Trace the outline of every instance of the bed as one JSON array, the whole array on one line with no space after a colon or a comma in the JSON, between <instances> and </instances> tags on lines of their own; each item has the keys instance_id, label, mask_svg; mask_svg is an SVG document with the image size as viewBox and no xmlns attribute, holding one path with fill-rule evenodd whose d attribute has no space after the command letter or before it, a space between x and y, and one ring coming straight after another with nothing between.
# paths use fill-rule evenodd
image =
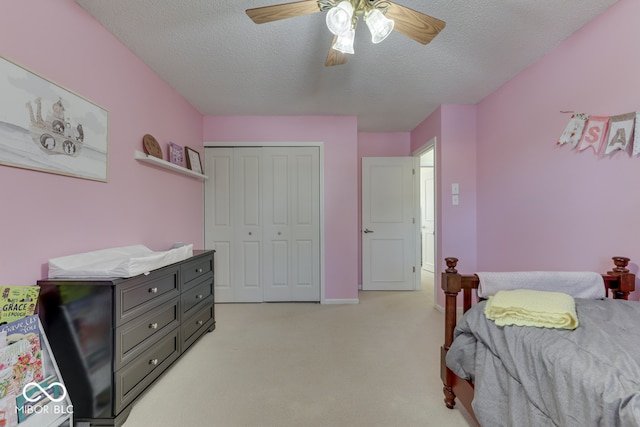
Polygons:
<instances>
[{"instance_id":1,"label":"bed","mask_svg":"<svg viewBox=\"0 0 640 427\"><path fill-rule=\"evenodd\" d=\"M512 326L499 327L484 315L486 301L477 298L479 275L461 275L457 270L458 258L446 258L447 269L442 274L441 286L445 294L445 337L441 352L441 376L446 407L453 409L457 399L480 426L531 426L640 425L640 303L626 300L635 289L635 275L628 270L629 258L613 256L614 268L602 276L606 299L574 299L580 325L574 330L566 330ZM463 317L457 322L457 299L462 291Z\"/></svg>"}]
</instances>

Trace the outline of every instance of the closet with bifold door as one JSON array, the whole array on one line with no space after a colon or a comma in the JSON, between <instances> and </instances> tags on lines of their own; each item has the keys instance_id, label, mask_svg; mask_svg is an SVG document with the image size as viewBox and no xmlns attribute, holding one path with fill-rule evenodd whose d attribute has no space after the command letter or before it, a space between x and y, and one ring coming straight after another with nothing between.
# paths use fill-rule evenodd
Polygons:
<instances>
[{"instance_id":1,"label":"closet with bifold door","mask_svg":"<svg viewBox=\"0 0 640 427\"><path fill-rule=\"evenodd\" d=\"M270 146L266 147L204 147L204 167L209 178L205 183L205 247L216 250L215 302L235 302L320 301L320 148L315 146L292 147L288 146Z\"/></svg>"}]
</instances>

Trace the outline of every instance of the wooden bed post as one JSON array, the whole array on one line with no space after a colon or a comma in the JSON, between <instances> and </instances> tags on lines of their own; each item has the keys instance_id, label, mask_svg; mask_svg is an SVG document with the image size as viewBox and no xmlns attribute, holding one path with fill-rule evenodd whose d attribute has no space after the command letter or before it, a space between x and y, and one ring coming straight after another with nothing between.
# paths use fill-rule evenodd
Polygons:
<instances>
[{"instance_id":1,"label":"wooden bed post","mask_svg":"<svg viewBox=\"0 0 640 427\"><path fill-rule=\"evenodd\" d=\"M450 369L446 367L445 358L448 351L453 341L453 335L456 322L456 304L457 296L461 289L462 278L456 269L458 259L454 257L449 257L445 259L448 268L442 274L441 286L445 294L445 339L444 346L441 347L441 377L443 384L444 402L449 409L453 409L455 402L455 394L453 390L454 373Z\"/></svg>"},{"instance_id":2,"label":"wooden bed post","mask_svg":"<svg viewBox=\"0 0 640 427\"><path fill-rule=\"evenodd\" d=\"M616 267L612 271L606 272L610 275L617 276L619 277L619 284L615 289L611 289L614 299L620 299L627 300L630 293L635 290L635 274L629 272L627 268L630 259L626 257L617 256L612 258Z\"/></svg>"}]
</instances>

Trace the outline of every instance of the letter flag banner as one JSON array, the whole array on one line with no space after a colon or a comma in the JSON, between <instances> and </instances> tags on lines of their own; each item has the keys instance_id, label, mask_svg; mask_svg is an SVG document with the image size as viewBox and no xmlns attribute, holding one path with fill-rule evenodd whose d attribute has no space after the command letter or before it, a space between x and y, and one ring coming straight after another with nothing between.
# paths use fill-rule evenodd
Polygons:
<instances>
[{"instance_id":1,"label":"letter flag banner","mask_svg":"<svg viewBox=\"0 0 640 427\"><path fill-rule=\"evenodd\" d=\"M593 147L594 154L598 155L603 151L604 155L609 155L619 151L625 152L632 156L640 155L640 111L614 116L598 116L574 112L555 146L561 146L568 143L579 152Z\"/></svg>"},{"instance_id":2,"label":"letter flag banner","mask_svg":"<svg viewBox=\"0 0 640 427\"><path fill-rule=\"evenodd\" d=\"M598 154L606 137L606 134L609 122L609 117L601 116L590 116L585 127L582 137L577 148L579 152L588 148L593 148L596 154Z\"/></svg>"},{"instance_id":3,"label":"letter flag banner","mask_svg":"<svg viewBox=\"0 0 640 427\"><path fill-rule=\"evenodd\" d=\"M573 113L570 121L557 143L558 146L563 145L569 143L575 148L579 141L582 136L583 131L586 123L589 117L587 114L577 113Z\"/></svg>"}]
</instances>

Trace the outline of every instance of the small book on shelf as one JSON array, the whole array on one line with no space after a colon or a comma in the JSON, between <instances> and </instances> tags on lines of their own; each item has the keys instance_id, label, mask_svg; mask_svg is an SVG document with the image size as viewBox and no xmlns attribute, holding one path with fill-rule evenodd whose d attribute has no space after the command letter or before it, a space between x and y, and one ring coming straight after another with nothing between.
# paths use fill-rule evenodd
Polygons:
<instances>
[{"instance_id":1,"label":"small book on shelf","mask_svg":"<svg viewBox=\"0 0 640 427\"><path fill-rule=\"evenodd\" d=\"M39 286L0 286L0 324L9 323L34 314L36 309L37 302L40 289Z\"/></svg>"},{"instance_id":2,"label":"small book on shelf","mask_svg":"<svg viewBox=\"0 0 640 427\"><path fill-rule=\"evenodd\" d=\"M44 379L44 375L38 317L37 315L32 315L8 324L0 325L0 398L10 395L21 395L24 385L30 382L39 382Z\"/></svg>"}]
</instances>

